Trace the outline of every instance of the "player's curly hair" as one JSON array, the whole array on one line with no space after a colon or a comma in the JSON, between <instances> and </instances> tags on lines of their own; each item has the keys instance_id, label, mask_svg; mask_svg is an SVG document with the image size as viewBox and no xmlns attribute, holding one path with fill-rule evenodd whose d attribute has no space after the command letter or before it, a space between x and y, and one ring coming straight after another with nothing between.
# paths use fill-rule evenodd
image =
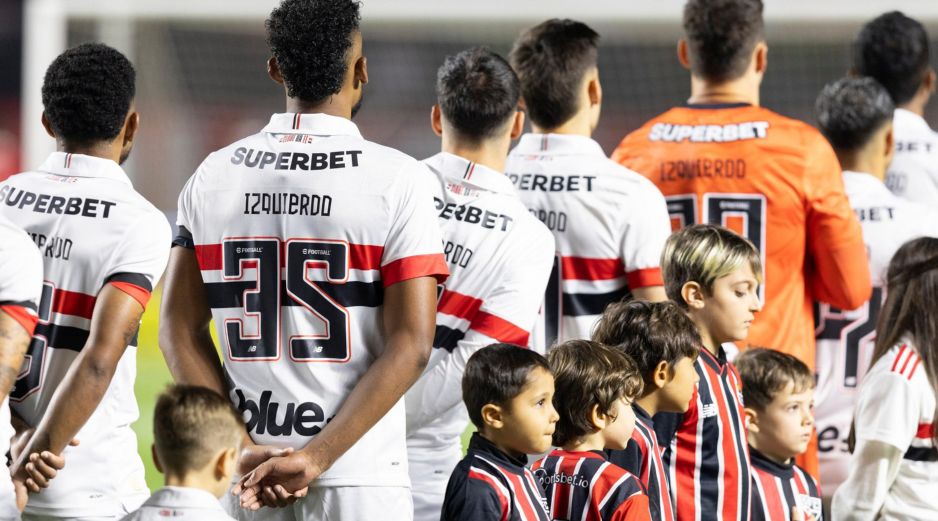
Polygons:
<instances>
[{"instance_id":1,"label":"player's curly hair","mask_svg":"<svg viewBox=\"0 0 938 521\"><path fill-rule=\"evenodd\" d=\"M851 151L860 149L886 124L892 121L895 107L890 95L882 85L870 76L861 78L843 78L825 86L819 95L815 105L815 112L819 129L837 151Z\"/></svg>"},{"instance_id":2,"label":"player's curly hair","mask_svg":"<svg viewBox=\"0 0 938 521\"><path fill-rule=\"evenodd\" d=\"M56 136L69 142L84 144L115 139L122 129L135 94L135 70L127 58L117 50L100 43L85 43L67 50L58 56L47 69L41 93L45 114Z\"/></svg>"},{"instance_id":3,"label":"player's curly hair","mask_svg":"<svg viewBox=\"0 0 938 521\"><path fill-rule=\"evenodd\" d=\"M353 35L359 30L360 18L360 2L352 0L283 0L280 5L272 11L266 22L267 40L271 53L277 60L289 96L311 102L318 102L340 91L347 69L347 56L353 42Z\"/></svg>"},{"instance_id":4,"label":"player's curly hair","mask_svg":"<svg viewBox=\"0 0 938 521\"><path fill-rule=\"evenodd\" d=\"M761 0L689 0L685 6L683 16L683 25L690 55L691 69L694 75L710 81L720 82L736 79L744 73L749 65L751 54L756 44L764 39L763 4Z\"/></svg>"},{"instance_id":5,"label":"player's curly hair","mask_svg":"<svg viewBox=\"0 0 938 521\"><path fill-rule=\"evenodd\" d=\"M897 105L901 105L911 100L919 88L930 65L930 47L928 34L922 24L898 11L893 11L881 15L863 26L853 45L853 69L858 75L873 77L885 87Z\"/></svg>"}]
</instances>

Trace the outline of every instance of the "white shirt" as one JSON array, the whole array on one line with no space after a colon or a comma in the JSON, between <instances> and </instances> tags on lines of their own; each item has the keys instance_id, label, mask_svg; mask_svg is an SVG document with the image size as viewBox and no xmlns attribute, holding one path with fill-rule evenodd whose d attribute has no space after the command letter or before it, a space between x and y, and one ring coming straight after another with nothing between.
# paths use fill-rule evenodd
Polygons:
<instances>
[{"instance_id":1,"label":"white shirt","mask_svg":"<svg viewBox=\"0 0 938 521\"><path fill-rule=\"evenodd\" d=\"M930 383L915 347L907 340L892 348L874 364L862 383L855 413L856 438L859 447L851 461L849 476L835 494L832 509L833 518L852 521L880 519L933 520L938 509L938 462L931 436L936 403L935 390ZM886 456L870 463L863 458L869 448ZM878 446L894 450L881 450Z\"/></svg>"},{"instance_id":2,"label":"white shirt","mask_svg":"<svg viewBox=\"0 0 938 521\"><path fill-rule=\"evenodd\" d=\"M818 304L817 351L816 365L818 373L818 382L815 394L816 407L815 412L819 444L819 455L822 491L830 497L846 478L849 458L846 442L853 417L852 413L863 377L868 369L875 339L875 327L884 296L885 276L891 258L902 244L917 237L938 235L938 209L905 200L891 193L882 182L869 174L846 171L843 175L846 192L851 206L861 223L874 289L873 298L858 309L845 311L822 303Z\"/></svg>"},{"instance_id":3,"label":"white shirt","mask_svg":"<svg viewBox=\"0 0 938 521\"><path fill-rule=\"evenodd\" d=\"M508 177L501 173L452 154L440 153L424 161L432 172L426 179L432 193L444 242L444 253L452 274L441 288L433 353L425 373L406 395L409 451L437 451L442 447L458 447L468 419L462 400L461 380L467 359L479 349L489 344L501 342L526 346L536 319L553 262L554 238L548 229L527 211Z\"/></svg>"},{"instance_id":4,"label":"white shirt","mask_svg":"<svg viewBox=\"0 0 938 521\"><path fill-rule=\"evenodd\" d=\"M895 109L893 130L896 149L895 155L886 175L886 184L896 194L906 199L938 208L938 136L921 116L904 109Z\"/></svg>"},{"instance_id":5,"label":"white shirt","mask_svg":"<svg viewBox=\"0 0 938 521\"><path fill-rule=\"evenodd\" d=\"M426 276L444 278L447 271L442 254L441 237L425 180L426 167L400 152L364 140L352 121L323 114L274 114L264 130L209 155L186 184L179 198L177 244L195 249L221 345L233 403L244 415L248 430L256 443L299 448L308 444L340 409L346 398L385 347L382 318L384 288L399 281ZM403 399L311 485L315 486L408 486Z\"/></svg>"},{"instance_id":6,"label":"white shirt","mask_svg":"<svg viewBox=\"0 0 938 521\"><path fill-rule=\"evenodd\" d=\"M122 518L122 521L235 521L223 509L219 500L209 492L199 489L183 487L166 486L158 490L144 502L139 509Z\"/></svg>"},{"instance_id":7,"label":"white shirt","mask_svg":"<svg viewBox=\"0 0 938 521\"><path fill-rule=\"evenodd\" d=\"M110 284L145 302L166 267L171 236L170 227L164 215L136 191L120 166L111 160L84 155L54 152L37 170L15 175L0 184L0 213L27 230L42 253L45 280L40 321L24 365L24 371L10 395L12 407L29 425L37 426L59 386L88 339L96 297L105 284ZM130 426L140 416L133 390L136 371L136 336L125 351L101 403L76 436L82 444L64 449L66 465L47 489L30 497L26 513L77 516L107 516L121 511L121 497L147 493L136 437Z\"/></svg>"},{"instance_id":8,"label":"white shirt","mask_svg":"<svg viewBox=\"0 0 938 521\"><path fill-rule=\"evenodd\" d=\"M518 189L523 202L555 235L557 251L556 267L545 295L543 344L549 345L553 342L576 338L589 338L593 326L607 305L629 294L630 289L661 285L660 255L671 228L664 197L648 179L608 159L597 142L585 136L548 134L525 134L509 156L506 171Z\"/></svg>"}]
</instances>

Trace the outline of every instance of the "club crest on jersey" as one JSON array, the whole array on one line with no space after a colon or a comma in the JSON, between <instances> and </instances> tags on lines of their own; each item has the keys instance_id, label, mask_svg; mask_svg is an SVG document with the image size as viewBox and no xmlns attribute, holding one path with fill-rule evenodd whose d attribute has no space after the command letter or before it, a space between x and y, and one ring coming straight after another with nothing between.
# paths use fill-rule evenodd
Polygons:
<instances>
[{"instance_id":1,"label":"club crest on jersey","mask_svg":"<svg viewBox=\"0 0 938 521\"><path fill-rule=\"evenodd\" d=\"M822 504L821 499L807 495L796 493L796 504L799 509L806 514L810 514L815 519L821 519L822 511Z\"/></svg>"}]
</instances>

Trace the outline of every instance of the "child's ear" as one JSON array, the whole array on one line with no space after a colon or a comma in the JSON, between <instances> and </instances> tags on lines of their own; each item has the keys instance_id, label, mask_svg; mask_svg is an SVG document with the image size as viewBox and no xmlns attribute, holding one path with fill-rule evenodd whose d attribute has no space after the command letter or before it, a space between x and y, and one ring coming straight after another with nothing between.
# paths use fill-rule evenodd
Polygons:
<instances>
[{"instance_id":1,"label":"child's ear","mask_svg":"<svg viewBox=\"0 0 938 521\"><path fill-rule=\"evenodd\" d=\"M160 473L165 473L157 453L156 449L155 444L151 444L151 452L153 461L156 468Z\"/></svg>"},{"instance_id":2,"label":"child's ear","mask_svg":"<svg viewBox=\"0 0 938 521\"><path fill-rule=\"evenodd\" d=\"M653 369L652 376L652 380L656 388L663 388L672 378L672 371L670 365L665 361L660 361L657 366Z\"/></svg>"},{"instance_id":3,"label":"child's ear","mask_svg":"<svg viewBox=\"0 0 938 521\"><path fill-rule=\"evenodd\" d=\"M594 405L590 412L590 416L589 417L595 431L600 431L606 428L606 427L609 422L609 416L601 411L600 410L598 405Z\"/></svg>"},{"instance_id":4,"label":"child's ear","mask_svg":"<svg viewBox=\"0 0 938 521\"><path fill-rule=\"evenodd\" d=\"M237 450L232 447L219 452L216 458L214 472L216 480L223 481L229 481L235 470L235 466L237 458Z\"/></svg>"},{"instance_id":5,"label":"child's ear","mask_svg":"<svg viewBox=\"0 0 938 521\"><path fill-rule=\"evenodd\" d=\"M754 409L746 407L744 408L745 418L746 427L749 432L755 433L759 433L758 420L758 414Z\"/></svg>"},{"instance_id":6,"label":"child's ear","mask_svg":"<svg viewBox=\"0 0 938 521\"><path fill-rule=\"evenodd\" d=\"M481 416L484 424L496 430L504 428L504 423L502 409L500 406L491 403L483 406L481 412Z\"/></svg>"},{"instance_id":7,"label":"child's ear","mask_svg":"<svg viewBox=\"0 0 938 521\"><path fill-rule=\"evenodd\" d=\"M690 281L684 284L681 289L681 293L682 297L690 309L701 309L704 305L704 294L702 286L698 282Z\"/></svg>"}]
</instances>

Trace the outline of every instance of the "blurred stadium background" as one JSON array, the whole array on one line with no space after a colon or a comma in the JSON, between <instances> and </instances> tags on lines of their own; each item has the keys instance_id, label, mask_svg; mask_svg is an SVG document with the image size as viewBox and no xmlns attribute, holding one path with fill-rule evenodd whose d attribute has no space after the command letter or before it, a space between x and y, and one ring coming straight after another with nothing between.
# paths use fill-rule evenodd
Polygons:
<instances>
[{"instance_id":1,"label":"blurred stadium background","mask_svg":"<svg viewBox=\"0 0 938 521\"><path fill-rule=\"evenodd\" d=\"M271 113L283 110L283 92L265 76L266 49L263 22L276 0L0 0L0 178L39 164L54 145L41 129L39 91L45 67L66 47L86 41L103 41L120 49L135 63L138 75L137 108L143 119L133 155L125 167L139 190L173 219L178 191L207 153L262 128ZM583 1L492 0L364 0L362 26L370 76L364 107L356 121L367 138L402 150L420 159L434 154L440 145L427 124L434 97L435 71L446 55L480 43L505 54L521 29L548 17L572 17L588 22L601 33L600 68L604 94L603 116L595 137L608 153L623 136L651 117L689 97L689 79L675 58L675 42L679 36L682 0L599 0ZM886 10L899 9L925 23L933 37L938 37L938 3L933 0L765 0L770 65L762 91L762 103L778 112L812 122L812 107L817 92L826 83L845 74L849 60L849 44L863 22ZM136 426L151 488L162 485L150 461L153 398L170 379L156 341L159 293L155 293L141 327L136 391L142 414ZM933 102L925 118L938 125L938 103Z\"/></svg>"}]
</instances>

